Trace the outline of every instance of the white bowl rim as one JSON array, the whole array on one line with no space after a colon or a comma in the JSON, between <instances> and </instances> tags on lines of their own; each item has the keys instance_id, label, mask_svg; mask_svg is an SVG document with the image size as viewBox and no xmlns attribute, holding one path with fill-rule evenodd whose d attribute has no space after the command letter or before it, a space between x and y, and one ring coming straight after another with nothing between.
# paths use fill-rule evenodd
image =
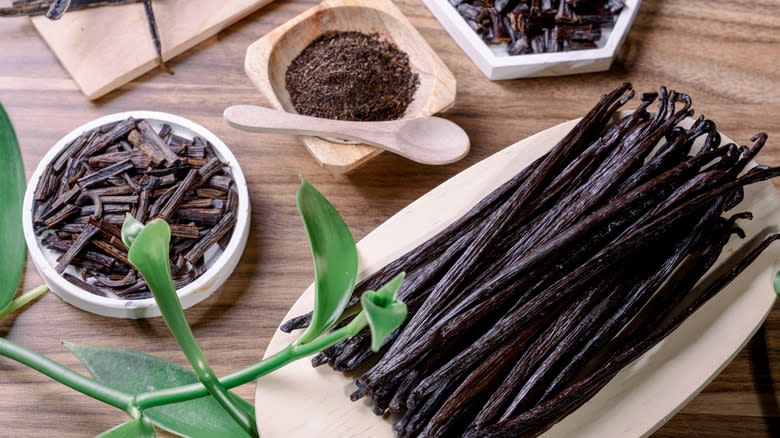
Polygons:
<instances>
[{"instance_id":1,"label":"white bowl rim","mask_svg":"<svg viewBox=\"0 0 780 438\"><path fill-rule=\"evenodd\" d=\"M30 256L45 282L54 282L56 287L53 291L65 301L83 310L105 316L130 318L159 316L160 312L155 299L127 300L98 296L82 289L66 280L50 265L38 243L33 227L32 212L34 193L45 167L72 141L83 133L107 124L124 120L130 117L137 119L151 119L178 126L194 132L212 144L222 159L228 163L238 195L237 219L232 236L224 250L204 273L194 281L177 291L183 308L187 308L207 298L218 289L219 273L228 266L230 257L237 252L243 252L248 234L250 214L250 205L246 179L236 158L225 143L209 130L201 125L186 118L165 112L142 110L133 110L106 115L85 123L71 131L59 140L40 160L28 183L23 203L23 231ZM211 289L204 294L202 288Z\"/></svg>"}]
</instances>

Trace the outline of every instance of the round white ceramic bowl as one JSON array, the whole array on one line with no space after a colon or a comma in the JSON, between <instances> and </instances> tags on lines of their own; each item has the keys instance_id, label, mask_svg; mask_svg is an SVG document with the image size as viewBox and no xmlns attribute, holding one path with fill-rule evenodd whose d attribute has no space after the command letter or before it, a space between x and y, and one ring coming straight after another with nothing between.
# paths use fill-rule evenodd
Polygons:
<instances>
[{"instance_id":1,"label":"round white ceramic bowl","mask_svg":"<svg viewBox=\"0 0 780 438\"><path fill-rule=\"evenodd\" d=\"M197 135L211 143L217 155L228 164L238 193L237 221L231 238L223 252L217 244L206 252L205 259L207 271L191 283L177 291L183 308L188 308L212 295L224 282L236 267L246 245L249 232L250 206L246 180L236 158L222 141L208 129L185 118L162 112L146 111L131 111L104 116L78 127L59 140L43 158L30 179L25 195L23 207L23 230L31 259L49 288L64 301L78 308L104 316L135 319L160 316L160 311L154 299L127 300L98 296L82 289L68 281L55 271L56 259L59 254L42 246L40 239L34 234L32 217L34 204L33 196L44 168L73 140L84 132L113 122L117 122L130 117L147 120L156 130L164 123L170 124L174 134L190 139Z\"/></svg>"}]
</instances>

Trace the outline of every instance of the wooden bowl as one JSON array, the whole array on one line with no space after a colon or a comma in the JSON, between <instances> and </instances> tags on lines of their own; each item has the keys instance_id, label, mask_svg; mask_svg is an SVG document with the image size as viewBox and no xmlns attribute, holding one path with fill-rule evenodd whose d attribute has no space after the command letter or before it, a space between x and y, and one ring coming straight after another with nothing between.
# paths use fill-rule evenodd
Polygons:
<instances>
[{"instance_id":1,"label":"wooden bowl","mask_svg":"<svg viewBox=\"0 0 780 438\"><path fill-rule=\"evenodd\" d=\"M390 0L326 0L313 8L288 21L248 47L245 60L245 70L250 79L276 109L296 113L285 86L285 72L295 57L317 37L328 31L357 31L368 34L374 33L396 44L400 49L408 54L412 70L419 75L420 84L413 100L407 109L404 118L411 118L429 116L450 108L455 102L456 82L452 74L427 43L395 5ZM346 173L356 168L380 153L380 149L364 144L343 144L317 137L300 137L305 147L320 165L334 173Z\"/></svg>"}]
</instances>

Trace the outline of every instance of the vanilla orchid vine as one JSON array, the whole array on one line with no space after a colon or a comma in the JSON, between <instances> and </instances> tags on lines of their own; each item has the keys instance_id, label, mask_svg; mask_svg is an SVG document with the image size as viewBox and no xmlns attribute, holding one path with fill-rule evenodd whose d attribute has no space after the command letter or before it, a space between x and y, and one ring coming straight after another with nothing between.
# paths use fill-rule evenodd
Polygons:
<instances>
[{"instance_id":1,"label":"vanilla orchid vine","mask_svg":"<svg viewBox=\"0 0 780 438\"><path fill-rule=\"evenodd\" d=\"M311 246L315 275L315 299L312 323L301 337L277 353L255 364L222 377L216 376L195 339L186 319L171 278L169 259L170 227L165 221L156 218L145 225L128 216L122 229L122 239L128 247L128 259L147 282L172 334L182 349L193 370L146 354L126 349L94 347L65 342L64 346L76 355L93 376L88 377L5 338L0 336L0 354L25 365L75 390L126 412L130 419L101 434L105 438L143 438L155 436L155 426L178 435L192 437L235 436L259 436L253 406L229 390L253 381L291 362L318 352L368 328L372 336L372 345L377 350L386 336L399 327L407 315L406 305L395 297L405 275L401 274L376 291L366 291L361 298L362 309L348 324L336 327L345 311L357 280L357 249L352 235L338 212L313 186L303 181L298 191L296 201ZM0 224L4 231L3 235L11 240L0 246L0 255L13 267L0 272L0 317L17 310L45 291L45 286L13 299L24 265L24 245L21 230L21 201L24 190L24 174L16 139L6 114L0 106L0 177L12 193L0 192L11 208L0 209Z\"/></svg>"}]
</instances>

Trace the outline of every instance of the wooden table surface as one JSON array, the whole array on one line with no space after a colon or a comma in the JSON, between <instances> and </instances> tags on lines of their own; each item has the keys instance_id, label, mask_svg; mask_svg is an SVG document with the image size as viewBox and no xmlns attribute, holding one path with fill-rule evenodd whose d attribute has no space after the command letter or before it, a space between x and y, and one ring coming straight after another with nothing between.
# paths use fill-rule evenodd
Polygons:
<instances>
[{"instance_id":1,"label":"wooden table surface","mask_svg":"<svg viewBox=\"0 0 780 438\"><path fill-rule=\"evenodd\" d=\"M250 239L240 265L219 293L187 312L195 333L217 373L222 374L258 361L286 310L312 280L311 258L293 200L300 174L317 186L341 212L357 239L362 237L404 206L458 172L510 144L540 130L581 115L605 92L623 81L632 81L638 90L653 90L663 84L693 95L696 109L717 121L722 132L743 143L761 129L771 136L762 158L768 165L780 163L780 0L645 0L617 61L609 72L567 77L492 82L483 77L419 0L395 1L450 68L458 81L458 100L446 117L460 124L472 138L472 153L462 161L445 167L428 167L385 153L350 175L336 177L318 167L294 137L250 135L228 128L221 119L222 110L229 105L246 103L267 104L242 72L245 47L270 30L313 5L313 0L277 1L170 62L176 76L153 71L95 102L86 100L25 17L0 20L0 99L15 123L29 176L44 153L62 136L80 124L109 113L138 109L166 111L187 117L211 129L231 147L247 175L253 210ZM709 386L655 435L661 437L749 437L780 436L780 411L775 386L780 384L780 310L774 309L759 334ZM104 318L75 309L49 293L25 312L0 325L0 334L83 371L83 367L59 344L59 340L136 349L185 364L185 360L160 319L134 321ZM66 388L10 360L0 359L0 437L91 437L117 424L124 417L121 413ZM41 282L34 268L28 264L23 287L27 291ZM251 399L254 386L247 385L238 392Z\"/></svg>"}]
</instances>

